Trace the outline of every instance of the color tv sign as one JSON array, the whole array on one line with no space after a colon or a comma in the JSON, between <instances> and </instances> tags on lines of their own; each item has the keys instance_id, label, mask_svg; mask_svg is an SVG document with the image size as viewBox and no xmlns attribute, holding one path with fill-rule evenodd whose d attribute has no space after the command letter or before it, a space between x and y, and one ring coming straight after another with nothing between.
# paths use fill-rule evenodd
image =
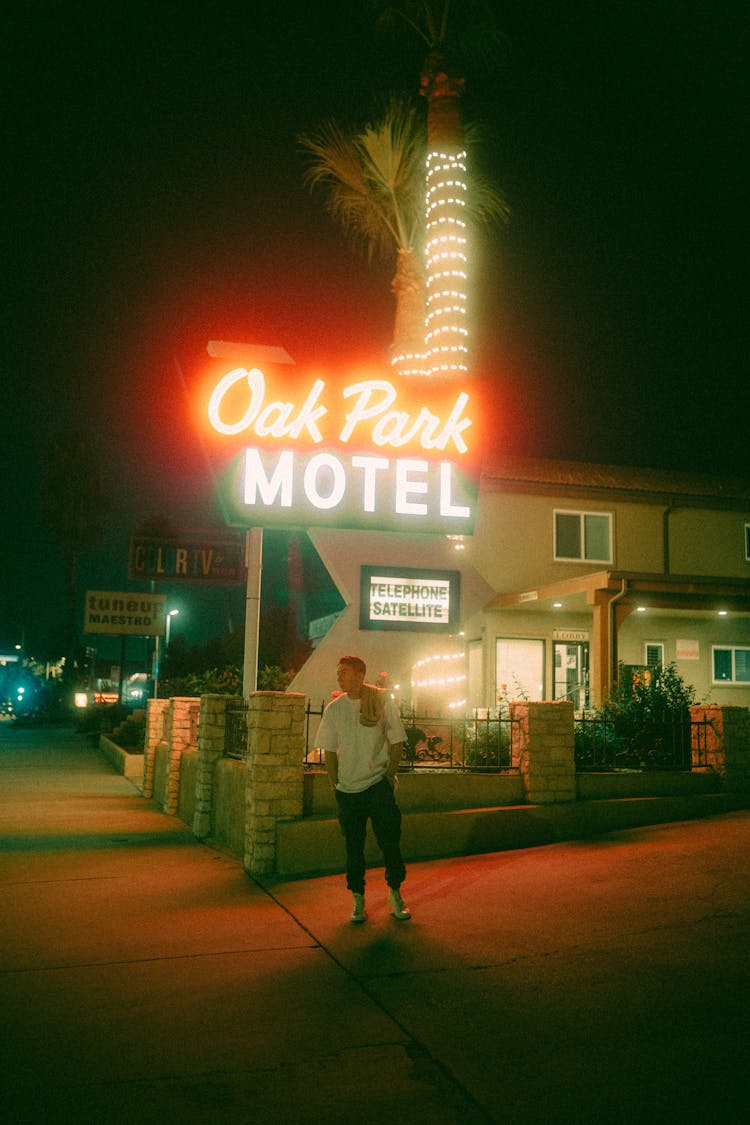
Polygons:
<instances>
[{"instance_id":1,"label":"color tv sign","mask_svg":"<svg viewBox=\"0 0 750 1125\"><path fill-rule=\"evenodd\" d=\"M269 364L261 367L236 367L220 376L204 399L213 444L222 455L233 454L226 476L225 508L228 521L243 526L328 526L470 534L474 528L478 474L478 405L474 396L453 382L425 379L353 378L349 381L291 376L288 368L279 376Z\"/></svg>"}]
</instances>

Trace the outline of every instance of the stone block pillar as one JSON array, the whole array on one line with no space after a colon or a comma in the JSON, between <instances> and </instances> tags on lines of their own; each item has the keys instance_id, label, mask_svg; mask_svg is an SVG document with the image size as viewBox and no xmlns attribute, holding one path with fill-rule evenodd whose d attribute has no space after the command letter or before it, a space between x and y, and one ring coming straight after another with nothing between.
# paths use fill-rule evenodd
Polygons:
<instances>
[{"instance_id":1,"label":"stone block pillar","mask_svg":"<svg viewBox=\"0 0 750 1125\"><path fill-rule=\"evenodd\" d=\"M519 721L519 765L527 802L537 804L549 804L576 800L577 795L574 747L574 733L573 704L569 701L550 702L516 702L510 704L511 718Z\"/></svg>"},{"instance_id":2,"label":"stone block pillar","mask_svg":"<svg viewBox=\"0 0 750 1125\"><path fill-rule=\"evenodd\" d=\"M732 791L750 791L750 710L746 707L706 705L694 705L690 708L692 722L708 724L703 728L693 728L693 767L703 765L713 769L721 778L725 789Z\"/></svg>"},{"instance_id":3,"label":"stone block pillar","mask_svg":"<svg viewBox=\"0 0 750 1125\"><path fill-rule=\"evenodd\" d=\"M237 702L239 697L216 694L208 694L200 697L200 709L198 731L198 755L193 833L200 839L210 836L212 827L212 814L215 765L224 753L226 712L229 705Z\"/></svg>"},{"instance_id":4,"label":"stone block pillar","mask_svg":"<svg viewBox=\"0 0 750 1125\"><path fill-rule=\"evenodd\" d=\"M144 742L143 793L144 798L152 798L154 790L154 758L156 745L165 740L165 718L167 717L170 701L166 699L149 699L147 706L146 728Z\"/></svg>"},{"instance_id":5,"label":"stone block pillar","mask_svg":"<svg viewBox=\"0 0 750 1125\"><path fill-rule=\"evenodd\" d=\"M248 740L244 866L250 875L265 875L273 873L276 863L276 825L278 820L302 817L303 808L303 764L305 749L304 720L305 698L304 694L259 691L251 694L248 701Z\"/></svg>"},{"instance_id":6,"label":"stone block pillar","mask_svg":"<svg viewBox=\"0 0 750 1125\"><path fill-rule=\"evenodd\" d=\"M171 816L176 814L179 802L180 769L181 757L184 751L196 747L198 734L199 722L200 699L191 697L174 697L168 701L169 707L165 721L165 736L168 746L167 785L163 811Z\"/></svg>"}]
</instances>

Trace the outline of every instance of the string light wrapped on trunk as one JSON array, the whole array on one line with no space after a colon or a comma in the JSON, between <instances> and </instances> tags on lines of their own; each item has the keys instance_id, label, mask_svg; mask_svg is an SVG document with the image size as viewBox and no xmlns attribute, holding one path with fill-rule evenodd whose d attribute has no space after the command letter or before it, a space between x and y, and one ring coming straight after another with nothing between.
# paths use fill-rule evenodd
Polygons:
<instances>
[{"instance_id":1,"label":"string light wrapped on trunk","mask_svg":"<svg viewBox=\"0 0 750 1125\"><path fill-rule=\"evenodd\" d=\"M427 265L426 368L430 375L466 374L468 368L467 287L467 244L465 215L466 199L466 154L464 150L454 152L430 151L427 160L426 219L427 223L426 261Z\"/></svg>"}]
</instances>

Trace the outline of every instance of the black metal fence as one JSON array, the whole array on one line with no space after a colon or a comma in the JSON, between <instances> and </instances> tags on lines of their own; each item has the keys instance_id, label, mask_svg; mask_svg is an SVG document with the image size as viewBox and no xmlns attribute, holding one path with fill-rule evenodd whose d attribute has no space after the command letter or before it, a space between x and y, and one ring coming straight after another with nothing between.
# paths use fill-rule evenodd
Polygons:
<instances>
[{"instance_id":1,"label":"black metal fence","mask_svg":"<svg viewBox=\"0 0 750 1125\"><path fill-rule=\"evenodd\" d=\"M245 760L247 756L247 700L234 700L229 703L226 710L225 722L224 756L239 760Z\"/></svg>"},{"instance_id":2,"label":"black metal fence","mask_svg":"<svg viewBox=\"0 0 750 1125\"><path fill-rule=\"evenodd\" d=\"M439 717L421 716L407 710L402 713L407 739L401 770L428 769L450 769L476 771L498 771L512 768L518 764L518 732L521 725L506 714L489 711L480 715ZM314 738L324 705L313 709L308 701L306 712L306 741L305 764L312 767L320 764L314 745Z\"/></svg>"},{"instance_id":3,"label":"black metal fence","mask_svg":"<svg viewBox=\"0 0 750 1125\"><path fill-rule=\"evenodd\" d=\"M689 713L673 714L647 722L636 723L632 719L579 716L574 723L575 763L579 771L646 770L689 770L694 766L705 765L710 720L692 721ZM505 712L489 711L467 716L427 717L405 710L402 715L407 737L406 749L401 768L406 770L449 769L476 771L496 771L518 768L520 724ZM226 757L242 760L247 756L247 701L237 700L227 706L224 753ZM325 704L313 707L308 699L305 712L305 765L311 768L323 765L313 743Z\"/></svg>"},{"instance_id":4,"label":"black metal fence","mask_svg":"<svg viewBox=\"0 0 750 1125\"><path fill-rule=\"evenodd\" d=\"M695 765L705 764L709 721L692 721L689 712L683 714L672 713L646 721L637 722L630 718L579 717L575 720L574 729L576 768L581 771L633 770L679 770L688 771Z\"/></svg>"}]
</instances>

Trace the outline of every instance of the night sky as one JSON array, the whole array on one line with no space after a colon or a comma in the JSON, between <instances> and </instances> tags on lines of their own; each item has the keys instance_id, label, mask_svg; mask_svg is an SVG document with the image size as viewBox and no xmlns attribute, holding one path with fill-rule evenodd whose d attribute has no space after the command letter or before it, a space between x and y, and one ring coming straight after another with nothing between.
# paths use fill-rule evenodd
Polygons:
<instances>
[{"instance_id":1,"label":"night sky","mask_svg":"<svg viewBox=\"0 0 750 1125\"><path fill-rule=\"evenodd\" d=\"M422 45L411 36L378 37L367 3L290 2L30 3L6 13L2 48L3 206L2 490L0 648L22 625L40 643L59 619L62 595L57 548L39 525L39 466L50 433L75 420L85 422L101 458L113 505L105 543L84 561L81 582L90 588L125 588L128 538L137 521L163 514L183 526L217 525L221 519L174 361L190 374L210 338L283 345L301 365L339 371L354 362L383 363L391 339L391 262L371 266L355 255L305 186L297 135L327 117L360 124L371 115L377 94L417 91ZM657 0L497 0L498 19L507 37L506 55L490 75L468 73L466 116L485 125L484 164L511 204L510 224L487 233L474 266L476 368L496 389L498 446L523 455L748 475L747 207L746 194L748 8L744 3ZM226 615L231 595L223 593L217 613Z\"/></svg>"}]
</instances>

